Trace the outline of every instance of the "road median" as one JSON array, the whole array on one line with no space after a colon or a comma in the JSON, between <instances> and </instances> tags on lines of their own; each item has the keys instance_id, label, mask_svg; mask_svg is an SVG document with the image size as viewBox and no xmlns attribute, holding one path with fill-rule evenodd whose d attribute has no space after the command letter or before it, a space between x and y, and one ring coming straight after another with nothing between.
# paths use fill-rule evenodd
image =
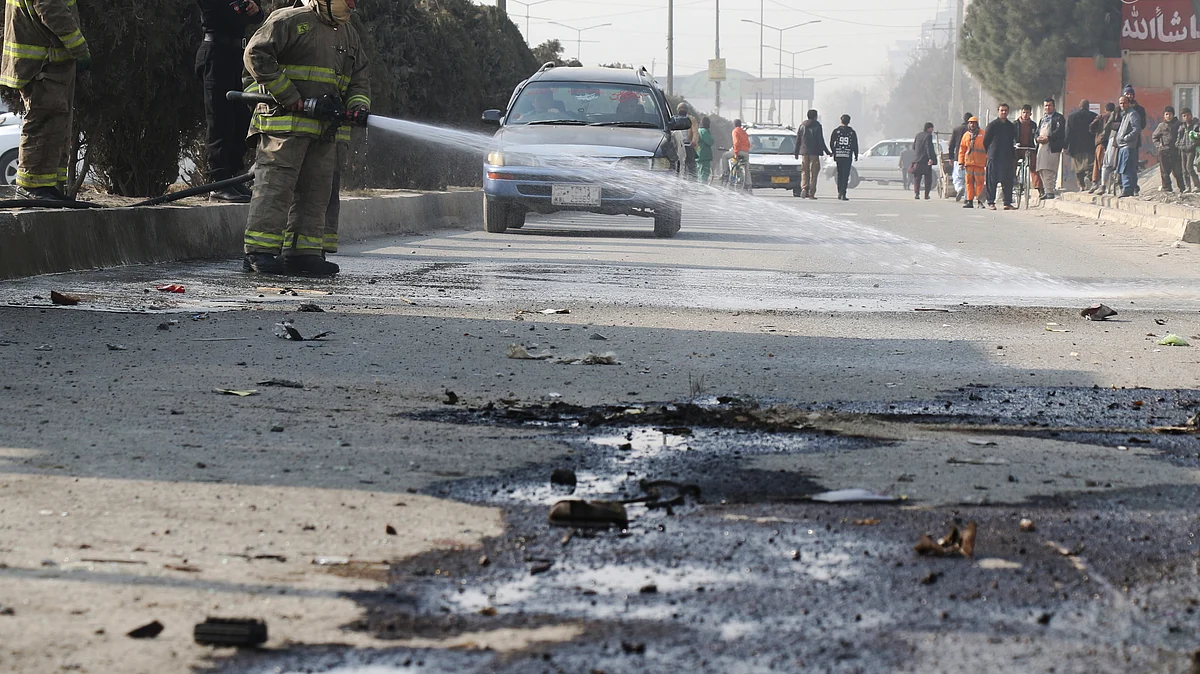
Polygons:
<instances>
[{"instance_id":1,"label":"road median","mask_svg":"<svg viewBox=\"0 0 1200 674\"><path fill-rule=\"evenodd\" d=\"M49 210L25 210L0 213L0 280L93 268L199 259L240 257L248 204L209 204L199 205L180 205L134 208L108 208L79 211ZM482 226L482 191L475 190L440 192L376 191L365 197L342 197L340 239L345 242L379 236L427 231L440 228Z\"/></svg>"},{"instance_id":2,"label":"road median","mask_svg":"<svg viewBox=\"0 0 1200 674\"><path fill-rule=\"evenodd\" d=\"M1061 193L1058 198L1047 203L1057 210L1074 215L1132 226L1152 229L1171 234L1188 243L1200 243L1200 208L1142 200L1135 197L1124 198L1105 195L1092 195L1084 193Z\"/></svg>"}]
</instances>

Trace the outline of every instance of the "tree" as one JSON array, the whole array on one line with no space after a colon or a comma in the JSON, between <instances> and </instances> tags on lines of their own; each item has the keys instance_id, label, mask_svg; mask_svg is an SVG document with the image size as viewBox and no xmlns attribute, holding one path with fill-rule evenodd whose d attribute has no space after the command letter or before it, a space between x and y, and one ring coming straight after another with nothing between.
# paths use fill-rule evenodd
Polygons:
<instances>
[{"instance_id":1,"label":"tree","mask_svg":"<svg viewBox=\"0 0 1200 674\"><path fill-rule=\"evenodd\" d=\"M535 60L540 64L552 62L557 66L563 66L565 63L562 59L564 48L560 40L556 39L548 39L532 49L532 54Z\"/></svg>"},{"instance_id":2,"label":"tree","mask_svg":"<svg viewBox=\"0 0 1200 674\"><path fill-rule=\"evenodd\" d=\"M950 47L921 49L915 52L907 69L891 90L886 107L879 109L879 125L889 137L905 137L914 135L921 130L925 122L933 122L938 130L948 130L961 122L961 117L952 119L947 106L947 83L951 81L954 58ZM977 100L979 90L964 78L963 100Z\"/></svg>"},{"instance_id":3,"label":"tree","mask_svg":"<svg viewBox=\"0 0 1200 674\"><path fill-rule=\"evenodd\" d=\"M1033 0L975 0L969 7L965 18L960 55L968 70L992 93L1017 105L1060 94L1064 90L1066 57L1120 57L1121 0L1056 0L1052 6Z\"/></svg>"}]
</instances>

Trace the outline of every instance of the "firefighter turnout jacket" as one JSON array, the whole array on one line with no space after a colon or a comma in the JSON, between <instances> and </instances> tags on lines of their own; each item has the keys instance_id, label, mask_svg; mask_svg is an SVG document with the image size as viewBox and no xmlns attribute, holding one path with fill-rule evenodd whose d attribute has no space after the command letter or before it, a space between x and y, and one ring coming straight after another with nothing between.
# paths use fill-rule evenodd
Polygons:
<instances>
[{"instance_id":1,"label":"firefighter turnout jacket","mask_svg":"<svg viewBox=\"0 0 1200 674\"><path fill-rule=\"evenodd\" d=\"M0 64L0 85L16 89L24 89L26 85L40 74L47 63L65 63L90 56L88 45L80 29L76 0L6 0L3 55Z\"/></svg>"},{"instance_id":2,"label":"firefighter turnout jacket","mask_svg":"<svg viewBox=\"0 0 1200 674\"><path fill-rule=\"evenodd\" d=\"M319 98L332 93L348 109L370 109L368 59L357 32L349 23L335 27L322 19L316 10L307 5L275 11L250 39L244 57L244 64L249 75L246 91L268 93L279 105L258 104L252 119L250 134L299 135L346 141L350 139L350 127L337 128L335 139L331 131L332 124L287 108L304 99Z\"/></svg>"}]
</instances>

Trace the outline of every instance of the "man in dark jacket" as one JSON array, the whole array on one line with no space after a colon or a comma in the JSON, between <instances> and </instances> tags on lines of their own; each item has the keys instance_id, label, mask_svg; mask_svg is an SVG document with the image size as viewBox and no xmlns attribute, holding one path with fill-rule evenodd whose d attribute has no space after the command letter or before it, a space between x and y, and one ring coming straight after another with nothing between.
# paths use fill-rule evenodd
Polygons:
<instances>
[{"instance_id":1,"label":"man in dark jacket","mask_svg":"<svg viewBox=\"0 0 1200 674\"><path fill-rule=\"evenodd\" d=\"M1008 118L1010 110L1008 104L1003 103L998 106L996 119L989 123L985 131L983 143L987 154L986 185L987 200L989 208L994 210L996 201L996 184L1002 184L1004 210L1013 210L1013 188L1016 154L1017 128Z\"/></svg>"},{"instance_id":2,"label":"man in dark jacket","mask_svg":"<svg viewBox=\"0 0 1200 674\"><path fill-rule=\"evenodd\" d=\"M1091 129L1092 124L1099 116L1090 110L1090 102L1084 98L1077 110L1073 111L1067 118L1067 151L1071 158L1080 191L1091 188L1088 183L1091 179L1095 164L1095 136Z\"/></svg>"},{"instance_id":3,"label":"man in dark jacket","mask_svg":"<svg viewBox=\"0 0 1200 674\"><path fill-rule=\"evenodd\" d=\"M953 162L953 173L952 178L956 193L956 201L960 201L965 189L965 174L963 168L957 161L958 149L960 146L962 136L967 132L968 126L968 121L975 115L972 113L965 113L963 119L963 123L952 130L949 147Z\"/></svg>"},{"instance_id":4,"label":"man in dark jacket","mask_svg":"<svg viewBox=\"0 0 1200 674\"><path fill-rule=\"evenodd\" d=\"M1190 108L1183 107L1180 111L1180 118L1181 122L1177 146L1180 153L1180 160L1184 182L1183 192L1200 192L1200 176L1196 173L1195 162L1197 151L1197 134L1200 134L1200 123L1193 116Z\"/></svg>"},{"instance_id":5,"label":"man in dark jacket","mask_svg":"<svg viewBox=\"0 0 1200 674\"><path fill-rule=\"evenodd\" d=\"M242 91L243 55L247 27L261 23L266 15L255 0L231 3L227 0L197 0L201 10L201 18L204 35L195 59L195 72L203 83L205 109L208 180L215 183L243 174L251 115L249 107L242 103L225 99L227 91ZM250 201L250 190L245 184L213 192L209 198L220 201L245 203Z\"/></svg>"},{"instance_id":6,"label":"man in dark jacket","mask_svg":"<svg viewBox=\"0 0 1200 674\"><path fill-rule=\"evenodd\" d=\"M1066 144L1066 121L1063 115L1056 111L1055 102L1052 98L1047 98L1044 102L1043 115L1038 124L1036 169L1040 178L1041 186L1040 194L1042 199L1052 199L1056 196L1055 191L1058 173L1061 163L1061 154Z\"/></svg>"},{"instance_id":7,"label":"man in dark jacket","mask_svg":"<svg viewBox=\"0 0 1200 674\"><path fill-rule=\"evenodd\" d=\"M816 199L815 195L817 180L820 171L821 157L830 153L826 145L822 127L818 119L818 111L813 109L808 111L807 118L801 125L797 132L797 146L794 155L798 160L803 155L801 167L801 196L810 199Z\"/></svg>"},{"instance_id":8,"label":"man in dark jacket","mask_svg":"<svg viewBox=\"0 0 1200 674\"><path fill-rule=\"evenodd\" d=\"M837 175L838 199L848 201L847 192L852 162L857 161L859 152L857 133L849 126L851 119L850 115L845 114L840 117L841 126L835 128L831 135L829 144L837 166Z\"/></svg>"},{"instance_id":9,"label":"man in dark jacket","mask_svg":"<svg viewBox=\"0 0 1200 674\"><path fill-rule=\"evenodd\" d=\"M926 200L930 199L930 194L932 187L932 168L937 162L937 154L934 144L934 123L926 122L922 132L915 137L912 147L916 155L911 168L914 190L916 199L920 199L922 178L925 182L925 188L924 195Z\"/></svg>"},{"instance_id":10,"label":"man in dark jacket","mask_svg":"<svg viewBox=\"0 0 1200 674\"><path fill-rule=\"evenodd\" d=\"M1180 155L1178 147L1180 124L1179 120L1175 118L1175 109L1171 106L1166 106L1164 110L1162 120L1153 133L1152 138L1159 153L1159 170L1162 183L1162 191L1169 193L1173 191L1171 179L1173 175L1181 192L1184 191L1182 168L1180 164Z\"/></svg>"}]
</instances>

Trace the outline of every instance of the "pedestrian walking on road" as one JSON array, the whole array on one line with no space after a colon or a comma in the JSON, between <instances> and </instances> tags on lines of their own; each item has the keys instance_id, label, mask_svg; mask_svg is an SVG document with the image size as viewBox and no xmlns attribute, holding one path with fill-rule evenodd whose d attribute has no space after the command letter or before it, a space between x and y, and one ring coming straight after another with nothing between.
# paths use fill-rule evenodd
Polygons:
<instances>
[{"instance_id":1,"label":"pedestrian walking on road","mask_svg":"<svg viewBox=\"0 0 1200 674\"><path fill-rule=\"evenodd\" d=\"M817 199L815 195L817 182L821 167L821 156L831 154L825 142L822 126L818 120L818 112L814 109L807 111L807 118L801 125L797 132L797 141L794 156L797 160L803 157L801 167L801 196L810 199Z\"/></svg>"},{"instance_id":2,"label":"pedestrian walking on road","mask_svg":"<svg viewBox=\"0 0 1200 674\"><path fill-rule=\"evenodd\" d=\"M337 265L324 260L324 227L330 205L333 177L337 169L338 141L349 139L349 129L302 113L303 100L331 96L348 110L367 110L370 106L367 54L354 27L349 23L356 0L304 0L304 4L275 11L250 39L243 61L253 83L276 100L276 105L260 104L253 115L250 134L258 140L254 189L244 237L244 269L264 273L328 276L339 272Z\"/></svg>"},{"instance_id":3,"label":"pedestrian walking on road","mask_svg":"<svg viewBox=\"0 0 1200 674\"><path fill-rule=\"evenodd\" d=\"M243 53L248 26L262 23L266 15L256 1L232 2L225 0L197 0L200 7L203 38L197 52L194 66L197 77L202 81L206 122L206 146L207 178L209 182L220 182L242 174L247 150L246 138L251 116L248 107L240 102L226 100L227 91L242 91ZM226 202L245 203L250 201L251 191L246 185L240 185L212 192L209 199Z\"/></svg>"},{"instance_id":4,"label":"pedestrian walking on road","mask_svg":"<svg viewBox=\"0 0 1200 674\"><path fill-rule=\"evenodd\" d=\"M997 109L997 118L990 122L984 134L983 143L985 149L987 162L985 174L987 201L989 209L995 210L996 200L996 184L1002 185L1003 210L1013 210L1013 189L1016 160L1017 126L1009 120L1010 109L1008 104L1002 102Z\"/></svg>"},{"instance_id":5,"label":"pedestrian walking on road","mask_svg":"<svg viewBox=\"0 0 1200 674\"><path fill-rule=\"evenodd\" d=\"M80 28L76 0L8 0L5 7L4 47L0 68L0 85L19 90L26 110L21 128L16 183L21 198L51 201L64 201L73 137L73 109L76 74L91 68L91 53Z\"/></svg>"},{"instance_id":6,"label":"pedestrian walking on road","mask_svg":"<svg viewBox=\"0 0 1200 674\"><path fill-rule=\"evenodd\" d=\"M677 107L677 115L688 118L690 122L690 128L684 132L684 148L685 152L684 171L684 176L689 179L696 177L698 156L697 152L698 140L698 122L695 116L690 113L688 103L680 102Z\"/></svg>"},{"instance_id":7,"label":"pedestrian walking on road","mask_svg":"<svg viewBox=\"0 0 1200 674\"><path fill-rule=\"evenodd\" d=\"M1099 116L1090 110L1090 102L1083 98L1078 109L1072 112L1067 118L1067 152L1072 161L1072 169L1075 174L1079 190L1083 191L1089 189L1095 165L1095 156L1096 144L1095 135L1092 129L1092 124Z\"/></svg>"},{"instance_id":8,"label":"pedestrian walking on road","mask_svg":"<svg viewBox=\"0 0 1200 674\"><path fill-rule=\"evenodd\" d=\"M1177 146L1180 154L1180 161L1184 183L1183 192L1200 192L1200 176L1197 172L1195 164L1197 152L1197 144L1200 139L1200 122L1194 118L1190 108L1185 107L1180 109L1180 120L1181 124Z\"/></svg>"},{"instance_id":9,"label":"pedestrian walking on road","mask_svg":"<svg viewBox=\"0 0 1200 674\"><path fill-rule=\"evenodd\" d=\"M706 116L701 119L697 136L697 179L702 184L708 184L711 180L711 172L712 168L714 139L710 131L711 119Z\"/></svg>"},{"instance_id":10,"label":"pedestrian walking on road","mask_svg":"<svg viewBox=\"0 0 1200 674\"><path fill-rule=\"evenodd\" d=\"M1061 165L1061 155L1066 143L1066 121L1063 115L1056 111L1054 99L1048 98L1044 101L1043 116L1039 121L1037 142L1038 146L1036 167L1042 187L1040 193L1042 200L1055 198L1058 173Z\"/></svg>"},{"instance_id":11,"label":"pedestrian walking on road","mask_svg":"<svg viewBox=\"0 0 1200 674\"><path fill-rule=\"evenodd\" d=\"M1138 191L1138 152L1140 147L1141 135L1145 122L1133 105L1133 101L1127 96L1122 96L1118 101L1122 113L1120 126L1113 139L1116 150L1116 168L1121 184L1121 197L1134 197Z\"/></svg>"},{"instance_id":12,"label":"pedestrian walking on road","mask_svg":"<svg viewBox=\"0 0 1200 674\"><path fill-rule=\"evenodd\" d=\"M1180 164L1181 159L1178 146L1181 123L1175 116L1175 109L1171 106L1165 106L1162 119L1152 135L1152 139L1159 153L1159 170L1162 187L1162 192L1173 193L1172 177L1182 193L1184 190L1182 168Z\"/></svg>"},{"instance_id":13,"label":"pedestrian walking on road","mask_svg":"<svg viewBox=\"0 0 1200 674\"><path fill-rule=\"evenodd\" d=\"M952 179L956 194L956 202L963 198L965 186L965 174L962 167L958 161L958 149L960 146L962 137L967 131L969 121L974 115L968 112L963 115L963 123L952 130L949 146L952 156L953 168Z\"/></svg>"},{"instance_id":14,"label":"pedestrian walking on road","mask_svg":"<svg viewBox=\"0 0 1200 674\"><path fill-rule=\"evenodd\" d=\"M974 208L976 200L980 198L985 185L986 153L983 134L980 129L978 117L971 117L968 121L967 131L962 135L959 146L956 150L957 163L962 166L965 178L966 200L964 208Z\"/></svg>"},{"instance_id":15,"label":"pedestrian walking on road","mask_svg":"<svg viewBox=\"0 0 1200 674\"><path fill-rule=\"evenodd\" d=\"M841 123L831 134L829 145L832 149L832 153L837 167L837 177L838 199L848 201L847 192L851 173L852 163L858 160L859 148L857 135L854 129L850 127L851 115L843 114L840 119Z\"/></svg>"},{"instance_id":16,"label":"pedestrian walking on road","mask_svg":"<svg viewBox=\"0 0 1200 674\"><path fill-rule=\"evenodd\" d=\"M905 191L910 190L913 178L912 167L915 161L916 154L911 145L904 147L900 153L899 158L898 168L902 178L902 184Z\"/></svg>"},{"instance_id":17,"label":"pedestrian walking on road","mask_svg":"<svg viewBox=\"0 0 1200 674\"><path fill-rule=\"evenodd\" d=\"M923 131L916 136L912 145L915 156L909 170L912 174L915 198L920 200L922 179L924 180L925 186L924 195L926 200L930 199L933 175L932 168L937 163L937 154L934 144L934 125L931 121L924 124Z\"/></svg>"}]
</instances>

